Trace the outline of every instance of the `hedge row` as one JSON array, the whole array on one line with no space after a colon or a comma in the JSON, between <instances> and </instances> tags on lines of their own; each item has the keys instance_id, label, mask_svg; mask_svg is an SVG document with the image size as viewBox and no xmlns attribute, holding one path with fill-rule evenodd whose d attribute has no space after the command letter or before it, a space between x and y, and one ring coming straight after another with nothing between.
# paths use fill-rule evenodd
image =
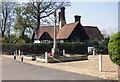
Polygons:
<instances>
[{"instance_id":1,"label":"hedge row","mask_svg":"<svg viewBox=\"0 0 120 82\"><path fill-rule=\"evenodd\" d=\"M12 44L4 43L6 44L2 44L2 52L7 52L8 51L13 52L15 50L20 50L27 53L36 54L42 54L46 52L47 50L47 52L51 52L52 46L53 48L53 43L47 43L33 44ZM71 54L86 54L87 52L87 47L86 43L81 42L77 43L70 43L66 42L68 43L59 43L57 44L59 49L61 50L59 51L65 50L66 53Z\"/></svg>"}]
</instances>

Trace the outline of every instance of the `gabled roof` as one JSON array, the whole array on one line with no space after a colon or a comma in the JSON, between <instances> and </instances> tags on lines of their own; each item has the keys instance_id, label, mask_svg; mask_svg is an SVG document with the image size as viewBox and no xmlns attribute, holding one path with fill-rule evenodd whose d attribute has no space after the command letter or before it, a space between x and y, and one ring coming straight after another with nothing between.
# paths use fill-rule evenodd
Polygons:
<instances>
[{"instance_id":1,"label":"gabled roof","mask_svg":"<svg viewBox=\"0 0 120 82\"><path fill-rule=\"evenodd\" d=\"M48 32L44 32L41 36L40 39L45 40L49 40L47 39L51 40L52 40L52 39ZM45 36L47 37L42 37Z\"/></svg>"},{"instance_id":2,"label":"gabled roof","mask_svg":"<svg viewBox=\"0 0 120 82\"><path fill-rule=\"evenodd\" d=\"M50 33L49 34L52 39L54 39L54 26L41 26L38 30L37 35L37 39L39 39L42 35L44 32ZM58 26L55 27L57 27L56 31L58 32Z\"/></svg>"},{"instance_id":3,"label":"gabled roof","mask_svg":"<svg viewBox=\"0 0 120 82\"><path fill-rule=\"evenodd\" d=\"M59 31L57 35L57 39L67 39L73 31L76 26L79 22L79 21L76 22L68 24L65 24Z\"/></svg>"},{"instance_id":4,"label":"gabled roof","mask_svg":"<svg viewBox=\"0 0 120 82\"><path fill-rule=\"evenodd\" d=\"M75 28L79 23L79 21L77 22L72 23L68 24L65 24L59 31L59 27L57 26L56 25L57 30L56 28L57 34L57 39L68 39L68 38L71 34ZM103 35L101 33L97 27L91 26L83 26L84 29L88 36L90 40L92 40L96 38L100 40L104 39ZM40 39L41 35L42 36L44 32L48 33L51 38L54 39L54 26L41 26L37 32L37 39Z\"/></svg>"},{"instance_id":5,"label":"gabled roof","mask_svg":"<svg viewBox=\"0 0 120 82\"><path fill-rule=\"evenodd\" d=\"M83 27L90 39L91 40L92 40L96 38L100 40L104 39L103 35L101 33L97 27L89 26L83 26Z\"/></svg>"}]
</instances>

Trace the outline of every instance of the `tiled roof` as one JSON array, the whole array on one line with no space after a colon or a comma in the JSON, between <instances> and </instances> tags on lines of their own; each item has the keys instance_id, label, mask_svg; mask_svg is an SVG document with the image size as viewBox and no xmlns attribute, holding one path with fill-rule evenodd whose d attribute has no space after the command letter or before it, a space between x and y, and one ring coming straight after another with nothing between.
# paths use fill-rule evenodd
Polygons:
<instances>
[{"instance_id":1,"label":"tiled roof","mask_svg":"<svg viewBox=\"0 0 120 82\"><path fill-rule=\"evenodd\" d=\"M54 26L41 26L38 31L37 34L37 39L39 39L42 35L44 32L50 33L49 34L52 39L54 39ZM58 32L58 26L55 27L57 27L56 31Z\"/></svg>"},{"instance_id":2,"label":"tiled roof","mask_svg":"<svg viewBox=\"0 0 120 82\"><path fill-rule=\"evenodd\" d=\"M103 35L101 33L97 27L89 26L83 26L83 27L85 30L91 41L92 40L96 38L100 40L104 39Z\"/></svg>"},{"instance_id":3,"label":"tiled roof","mask_svg":"<svg viewBox=\"0 0 120 82\"><path fill-rule=\"evenodd\" d=\"M57 35L57 39L67 39L70 35L76 26L79 22L80 21L76 22L64 25L59 31Z\"/></svg>"},{"instance_id":4,"label":"tiled roof","mask_svg":"<svg viewBox=\"0 0 120 82\"><path fill-rule=\"evenodd\" d=\"M79 22L75 22L73 23L67 24L63 26L60 30L58 30L59 28L60 27L56 26L57 27L56 31L57 29L57 39L67 39L73 31L75 29L76 25L78 25ZM91 41L92 40L96 38L100 40L104 39L103 35L101 33L97 27L89 26L83 26L84 29ZM50 33L49 34L52 39L54 39L54 26L41 26L38 31L37 34L37 39L41 39L40 38L44 32Z\"/></svg>"}]
</instances>

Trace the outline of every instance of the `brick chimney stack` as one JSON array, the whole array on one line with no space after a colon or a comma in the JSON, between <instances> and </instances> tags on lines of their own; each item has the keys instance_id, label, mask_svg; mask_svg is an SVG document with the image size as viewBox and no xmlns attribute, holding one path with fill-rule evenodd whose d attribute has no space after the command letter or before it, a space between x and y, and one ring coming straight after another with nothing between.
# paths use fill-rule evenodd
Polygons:
<instances>
[{"instance_id":1,"label":"brick chimney stack","mask_svg":"<svg viewBox=\"0 0 120 82\"><path fill-rule=\"evenodd\" d=\"M61 17L60 18L64 20L65 20L65 7L62 7L60 8L61 12Z\"/></svg>"},{"instance_id":2,"label":"brick chimney stack","mask_svg":"<svg viewBox=\"0 0 120 82\"><path fill-rule=\"evenodd\" d=\"M79 23L82 22L80 21L81 17L82 16L77 15L73 16L75 17L75 22L79 21Z\"/></svg>"},{"instance_id":3,"label":"brick chimney stack","mask_svg":"<svg viewBox=\"0 0 120 82\"><path fill-rule=\"evenodd\" d=\"M66 24L65 15L65 7L62 7L60 8L61 12L59 12L59 29L60 29Z\"/></svg>"},{"instance_id":4,"label":"brick chimney stack","mask_svg":"<svg viewBox=\"0 0 120 82\"><path fill-rule=\"evenodd\" d=\"M57 13L59 14L59 21L60 23L60 18L61 12Z\"/></svg>"}]
</instances>

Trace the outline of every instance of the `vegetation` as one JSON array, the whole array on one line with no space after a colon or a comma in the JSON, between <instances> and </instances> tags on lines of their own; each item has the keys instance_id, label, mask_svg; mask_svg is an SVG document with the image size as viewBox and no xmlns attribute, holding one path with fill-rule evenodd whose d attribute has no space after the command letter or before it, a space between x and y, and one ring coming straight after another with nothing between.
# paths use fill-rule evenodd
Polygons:
<instances>
[{"instance_id":1,"label":"vegetation","mask_svg":"<svg viewBox=\"0 0 120 82\"><path fill-rule=\"evenodd\" d=\"M47 52L51 52L51 50L53 46L53 44L51 43L47 43L33 44L21 44L15 43L17 44L12 44L4 43L6 44L2 44L2 50L4 54L5 52L11 50L9 51L13 53L9 53L12 54L13 54L14 49L15 50L20 50L27 53L40 54L44 54L47 50ZM82 42L78 43L73 43L69 42L71 43L58 43L58 48L59 46L60 51L65 50L66 50L66 53L73 54L87 54L87 45L86 44Z\"/></svg>"},{"instance_id":2,"label":"vegetation","mask_svg":"<svg viewBox=\"0 0 120 82\"><path fill-rule=\"evenodd\" d=\"M108 48L109 38L110 40L109 36L105 38L104 39L99 45L99 48L97 49L97 53L106 54L108 54Z\"/></svg>"},{"instance_id":3,"label":"vegetation","mask_svg":"<svg viewBox=\"0 0 120 82\"><path fill-rule=\"evenodd\" d=\"M90 41L86 44L88 44L88 46L94 47L96 49L96 53L104 54L108 54L108 46L109 40L109 36L105 38L103 38L105 39L101 41L95 38L94 40Z\"/></svg>"},{"instance_id":4,"label":"vegetation","mask_svg":"<svg viewBox=\"0 0 120 82\"><path fill-rule=\"evenodd\" d=\"M120 32L119 32L115 34L110 38L108 46L109 54L110 57L113 62L120 66Z\"/></svg>"},{"instance_id":5,"label":"vegetation","mask_svg":"<svg viewBox=\"0 0 120 82\"><path fill-rule=\"evenodd\" d=\"M12 2L4 2L4 0L1 1L3 1L2 4L2 12L0 14L2 15L0 16L2 20L0 25L0 29L2 33L3 34L1 34L3 38L5 35L9 35L10 37L10 28L14 26L12 26L13 24L14 21L15 23L14 18L14 13L13 12L15 8L17 5L16 3Z\"/></svg>"},{"instance_id":6,"label":"vegetation","mask_svg":"<svg viewBox=\"0 0 120 82\"><path fill-rule=\"evenodd\" d=\"M59 9L59 8L63 6L67 6L71 5L67 2L52 2L52 0L50 2L38 1L30 0L30 2L26 4L23 4L19 6L14 10L16 10L15 13L17 14L16 19L17 17L17 21L15 25L15 30L19 32L20 32L20 36L24 37L26 32L27 33L31 36L32 40L34 40L35 33L34 31L39 29L40 28L40 24L41 25L47 24L48 25L53 22L53 18L50 18L54 16L53 15L54 11Z\"/></svg>"},{"instance_id":7,"label":"vegetation","mask_svg":"<svg viewBox=\"0 0 120 82\"><path fill-rule=\"evenodd\" d=\"M38 1L34 0L31 0L27 3L21 3L21 4L13 2L6 2L3 0L2 1L2 9L1 16L0 16L2 20L2 24L0 24L0 30L2 31L0 35L2 35L2 39L0 39L2 42L4 39L4 43L10 43L14 42L12 41L13 39L13 34L15 39L15 37L17 37L14 41L20 39L24 39L22 40L28 41L32 43L31 38L33 41L35 33L35 29L39 29L40 26L45 24L49 25L53 23L53 15L54 11L59 9L59 8L64 6L67 7L65 6L70 6L70 3L68 2L58 2L60 1L53 2L52 0L48 2L37 0ZM27 36L27 40L26 38Z\"/></svg>"}]
</instances>

